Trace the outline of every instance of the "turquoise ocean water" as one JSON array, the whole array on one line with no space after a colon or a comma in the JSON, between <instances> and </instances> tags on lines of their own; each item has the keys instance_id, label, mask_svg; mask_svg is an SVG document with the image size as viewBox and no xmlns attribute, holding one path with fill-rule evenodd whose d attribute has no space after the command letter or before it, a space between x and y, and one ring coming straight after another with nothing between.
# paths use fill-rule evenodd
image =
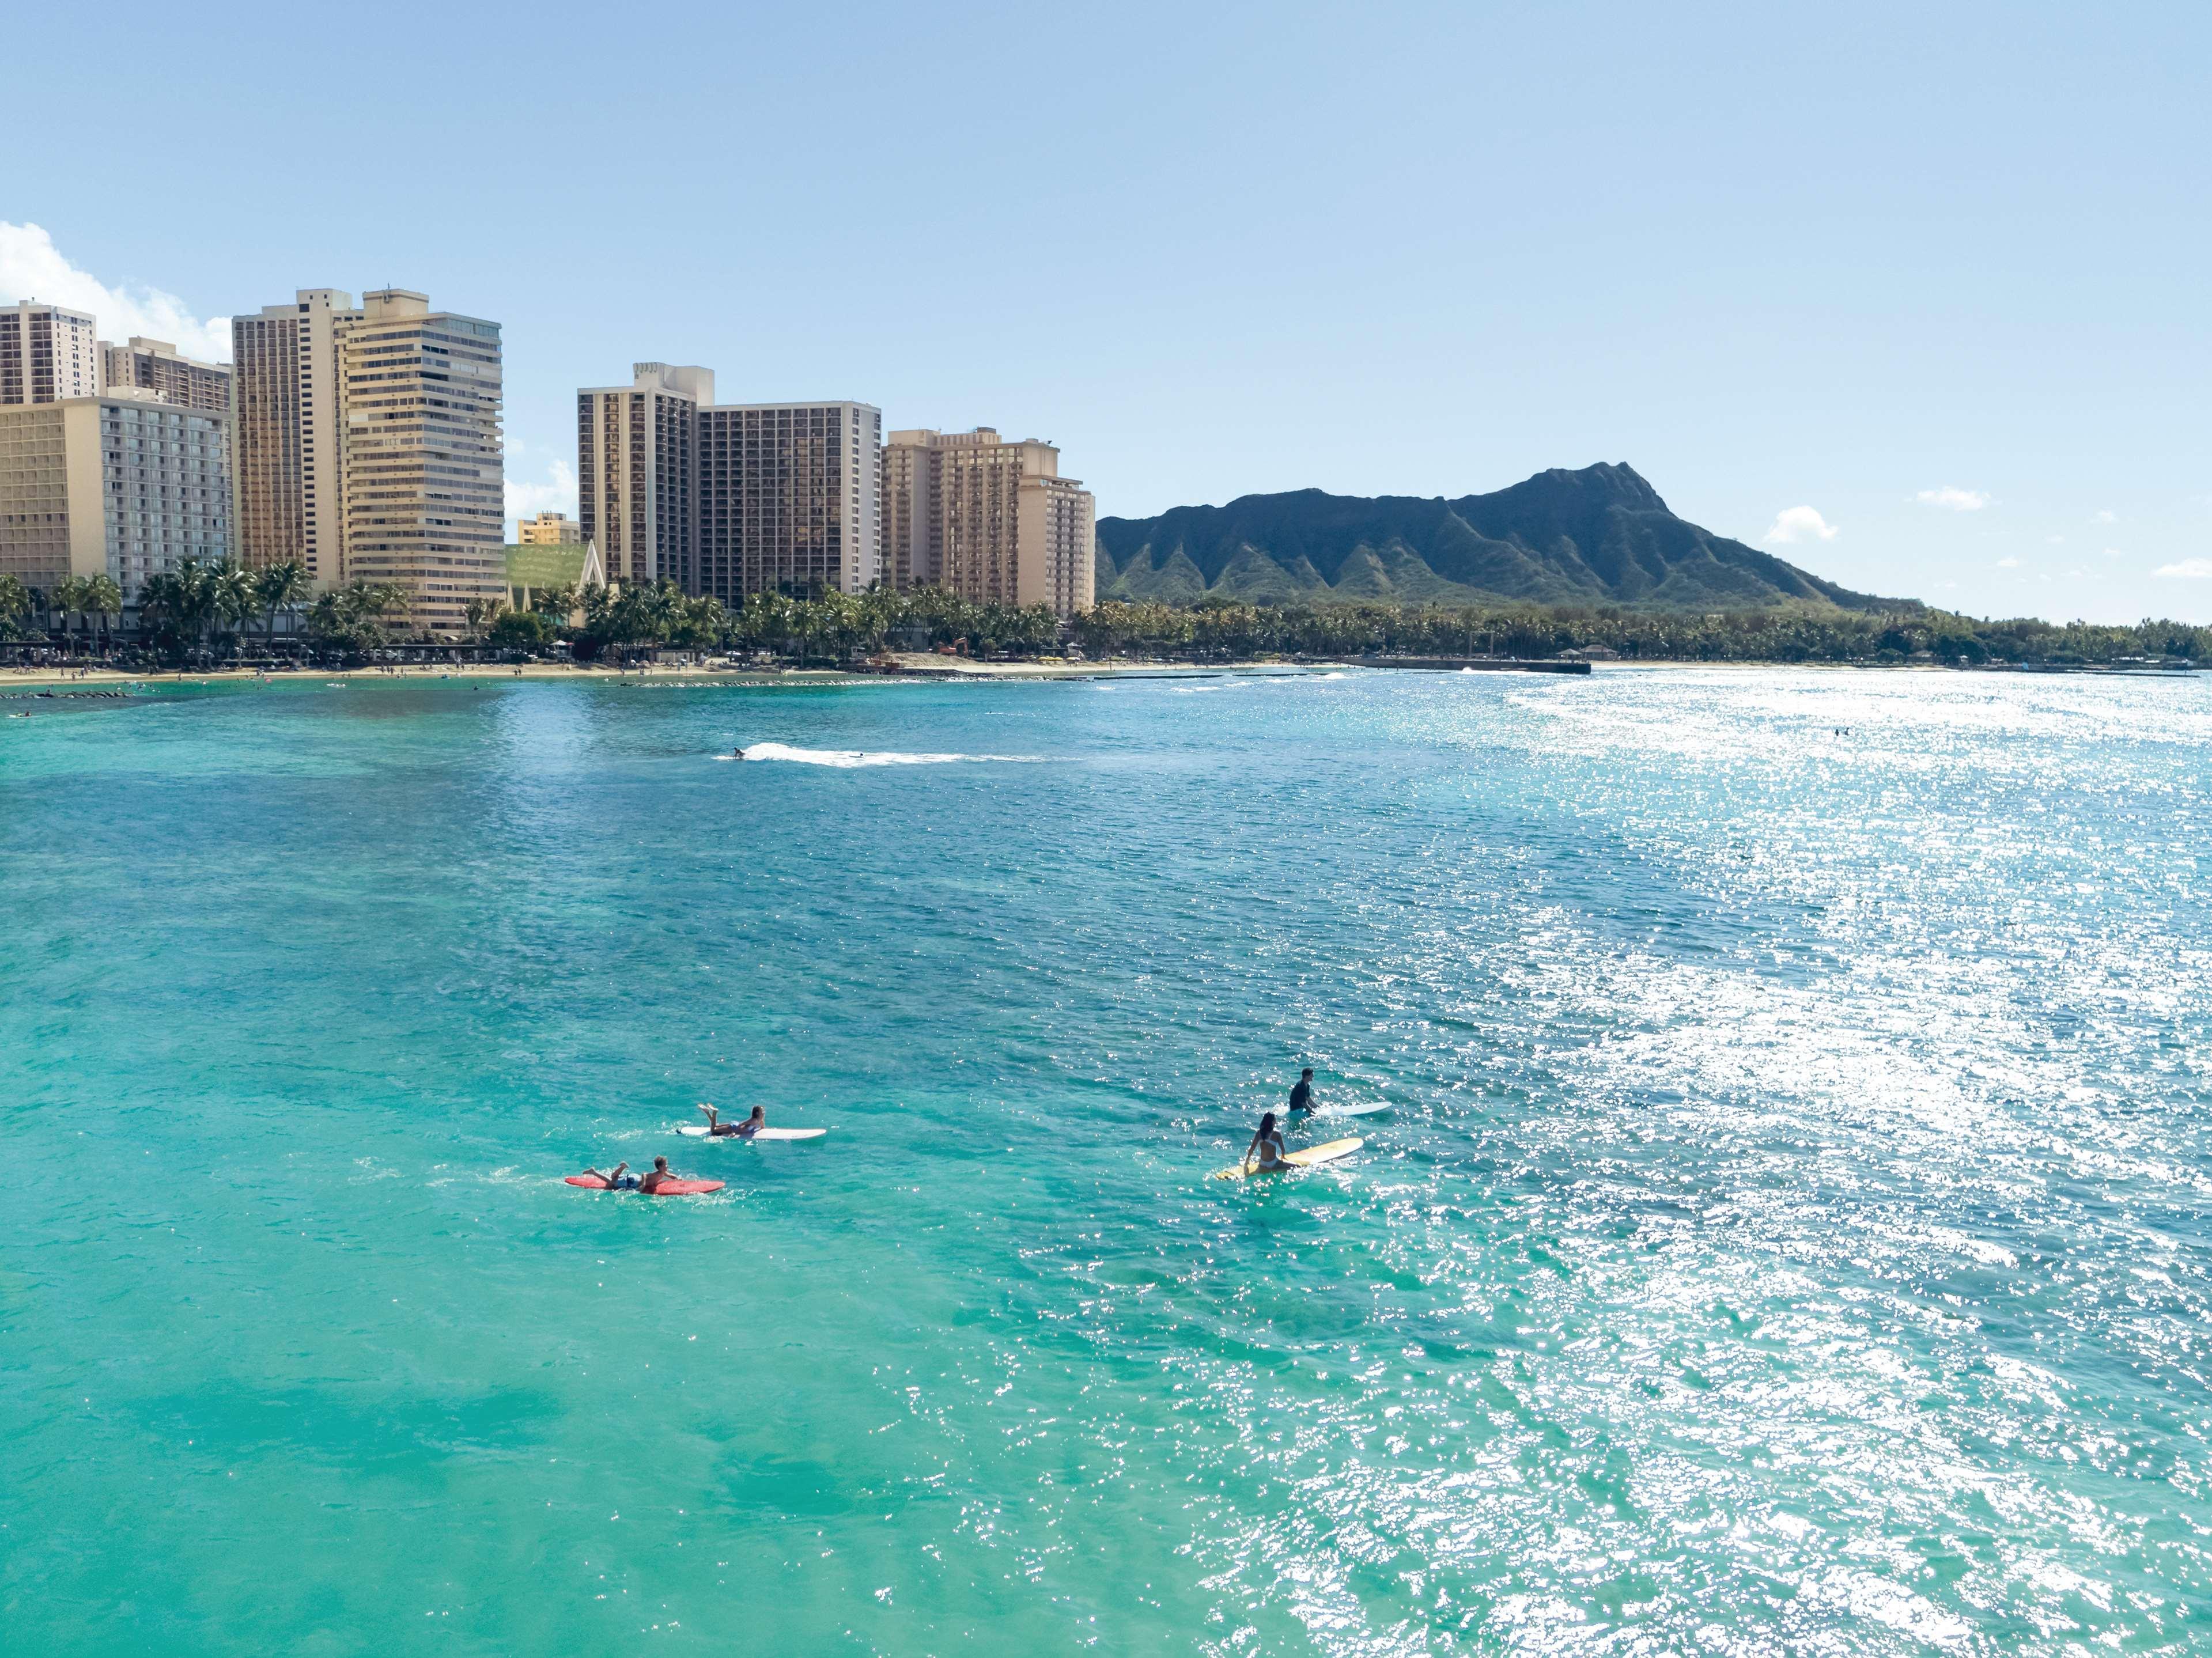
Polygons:
<instances>
[{"instance_id":1,"label":"turquoise ocean water","mask_svg":"<svg viewBox=\"0 0 2212 1658\"><path fill-rule=\"evenodd\" d=\"M0 721L0 1647L26 1654L980 1653L2178 1653L2211 1649L2212 682L1686 670L1554 680L1412 675L1075 684L680 689L508 682L212 688ZM1330 1100L1390 1102L1354 1162L1276 1182L1209 1182L1304 1063ZM562 1174L659 1152L727 1189L684 1201L584 1194ZM700 1099L832 1132L813 1145L703 1145L671 1134Z\"/></svg>"}]
</instances>

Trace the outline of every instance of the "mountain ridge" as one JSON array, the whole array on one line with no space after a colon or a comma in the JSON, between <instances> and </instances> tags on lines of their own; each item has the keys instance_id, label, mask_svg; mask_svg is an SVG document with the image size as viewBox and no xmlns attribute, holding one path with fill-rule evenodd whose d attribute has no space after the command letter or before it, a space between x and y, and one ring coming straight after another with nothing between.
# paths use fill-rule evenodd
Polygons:
<instances>
[{"instance_id":1,"label":"mountain ridge","mask_svg":"<svg viewBox=\"0 0 2212 1658\"><path fill-rule=\"evenodd\" d=\"M1856 592L1747 544L1709 531L1674 514L1651 484L1626 464L1601 463L1580 469L1551 469L1496 492L1458 497L1338 496L1316 489L1244 495L1223 506L1180 507L1146 519L1103 518L1097 524L1097 598L1189 604L1213 593L1251 602L1352 601L1576 604L1674 610L1751 609L1787 604L1856 610L1918 608L1914 603Z\"/></svg>"}]
</instances>

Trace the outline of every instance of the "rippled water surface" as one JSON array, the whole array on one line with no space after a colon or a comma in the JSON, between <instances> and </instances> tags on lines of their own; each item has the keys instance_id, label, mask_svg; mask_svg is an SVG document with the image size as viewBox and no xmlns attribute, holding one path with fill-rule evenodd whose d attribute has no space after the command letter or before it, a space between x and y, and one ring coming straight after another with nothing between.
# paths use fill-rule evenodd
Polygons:
<instances>
[{"instance_id":1,"label":"rippled water surface","mask_svg":"<svg viewBox=\"0 0 2212 1658\"><path fill-rule=\"evenodd\" d=\"M2178 1653L2212 1649L2211 1281L2212 683L1926 674L1614 672L1580 681L1412 675L1044 685L655 689L514 682L213 689L0 722L0 1127L12 1188L0 1242L0 1646L28 1654L979 1653ZM1333 1102L1389 1102L1353 1161L1272 1183L1209 1181L1304 1063ZM727 1188L704 1199L582 1193L562 1175L659 1153ZM831 1132L811 1144L708 1145L670 1133L699 1099Z\"/></svg>"}]
</instances>

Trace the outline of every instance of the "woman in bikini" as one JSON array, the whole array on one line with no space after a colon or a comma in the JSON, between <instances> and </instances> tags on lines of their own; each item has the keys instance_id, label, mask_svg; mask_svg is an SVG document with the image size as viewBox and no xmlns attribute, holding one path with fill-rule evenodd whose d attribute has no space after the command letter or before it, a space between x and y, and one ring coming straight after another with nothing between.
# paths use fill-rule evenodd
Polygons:
<instances>
[{"instance_id":1,"label":"woman in bikini","mask_svg":"<svg viewBox=\"0 0 2212 1658\"><path fill-rule=\"evenodd\" d=\"M1283 1169L1284 1142L1273 1111L1265 1113L1243 1161L1250 1172L1276 1171Z\"/></svg>"}]
</instances>

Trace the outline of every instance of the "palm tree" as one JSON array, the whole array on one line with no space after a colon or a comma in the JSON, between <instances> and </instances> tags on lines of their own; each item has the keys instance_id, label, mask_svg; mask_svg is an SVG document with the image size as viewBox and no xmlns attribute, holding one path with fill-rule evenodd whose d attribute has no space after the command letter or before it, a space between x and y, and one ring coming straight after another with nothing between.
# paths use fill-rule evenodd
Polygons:
<instances>
[{"instance_id":1,"label":"palm tree","mask_svg":"<svg viewBox=\"0 0 2212 1658\"><path fill-rule=\"evenodd\" d=\"M562 586L534 590L532 594L532 607L538 613L560 623L565 623L579 607L578 586L574 583Z\"/></svg>"},{"instance_id":2,"label":"palm tree","mask_svg":"<svg viewBox=\"0 0 2212 1658\"><path fill-rule=\"evenodd\" d=\"M264 648L273 653L274 622L278 610L295 607L310 596L313 585L305 568L297 560L289 560L264 567L254 573L252 580L256 600L265 613Z\"/></svg>"},{"instance_id":3,"label":"palm tree","mask_svg":"<svg viewBox=\"0 0 2212 1658\"><path fill-rule=\"evenodd\" d=\"M33 601L31 593L18 576L11 573L0 573L0 637L11 631L15 623L31 613Z\"/></svg>"},{"instance_id":4,"label":"palm tree","mask_svg":"<svg viewBox=\"0 0 2212 1658\"><path fill-rule=\"evenodd\" d=\"M65 650L70 643L70 616L79 609L82 584L80 578L66 576L53 583L47 594L48 604L61 617L63 641Z\"/></svg>"},{"instance_id":5,"label":"palm tree","mask_svg":"<svg viewBox=\"0 0 2212 1658\"><path fill-rule=\"evenodd\" d=\"M241 625L259 608L257 586L251 571L222 560L210 568L208 577L210 616L214 623L231 623Z\"/></svg>"},{"instance_id":6,"label":"palm tree","mask_svg":"<svg viewBox=\"0 0 2212 1658\"><path fill-rule=\"evenodd\" d=\"M464 606L464 616L469 628L471 643L480 640L484 628L507 609L504 600L495 598L477 597L468 600Z\"/></svg>"},{"instance_id":7,"label":"palm tree","mask_svg":"<svg viewBox=\"0 0 2212 1658\"><path fill-rule=\"evenodd\" d=\"M108 644L102 649L104 656L112 647L112 629L108 622L110 616L119 616L125 601L122 591L115 578L103 572L84 579L79 603L91 614L99 617L100 635Z\"/></svg>"}]
</instances>

